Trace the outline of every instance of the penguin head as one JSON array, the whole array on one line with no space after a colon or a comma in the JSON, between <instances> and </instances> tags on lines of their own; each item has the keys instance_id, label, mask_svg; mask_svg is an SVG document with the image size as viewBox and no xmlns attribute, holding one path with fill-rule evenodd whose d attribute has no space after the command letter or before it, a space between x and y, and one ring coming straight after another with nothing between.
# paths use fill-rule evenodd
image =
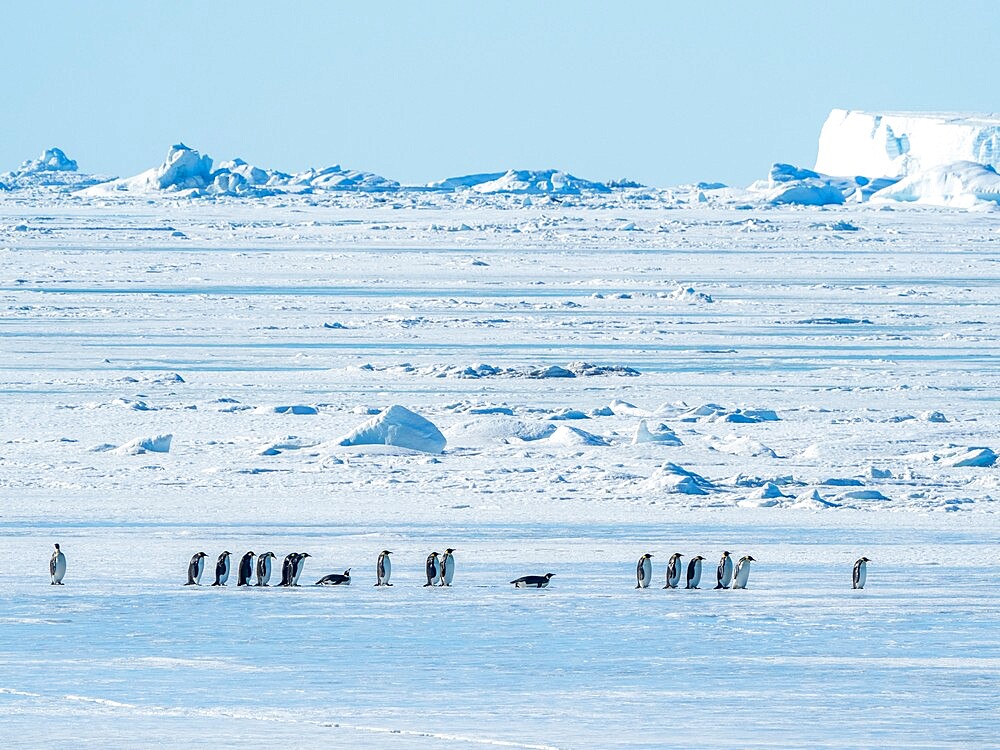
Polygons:
<instances>
[{"instance_id":1,"label":"penguin head","mask_svg":"<svg viewBox=\"0 0 1000 750\"><path fill-rule=\"evenodd\" d=\"M255 556L255 553L251 550L246 553L247 557L251 557Z\"/></svg>"},{"instance_id":2,"label":"penguin head","mask_svg":"<svg viewBox=\"0 0 1000 750\"><path fill-rule=\"evenodd\" d=\"M349 569L346 569L343 575L348 578L350 578L350 572L351 568L347 568Z\"/></svg>"},{"instance_id":3,"label":"penguin head","mask_svg":"<svg viewBox=\"0 0 1000 750\"><path fill-rule=\"evenodd\" d=\"M862 557L859 561L860 562L864 562L866 563L872 560L866 557Z\"/></svg>"},{"instance_id":4,"label":"penguin head","mask_svg":"<svg viewBox=\"0 0 1000 750\"><path fill-rule=\"evenodd\" d=\"M268 551L262 555L262 557L267 558L275 558L275 556L272 552Z\"/></svg>"},{"instance_id":5,"label":"penguin head","mask_svg":"<svg viewBox=\"0 0 1000 750\"><path fill-rule=\"evenodd\" d=\"M308 553L301 553L297 556L301 559L307 558L312 556Z\"/></svg>"},{"instance_id":6,"label":"penguin head","mask_svg":"<svg viewBox=\"0 0 1000 750\"><path fill-rule=\"evenodd\" d=\"M671 555L671 559L678 559L682 557L682 554L680 553L673 553L675 554Z\"/></svg>"},{"instance_id":7,"label":"penguin head","mask_svg":"<svg viewBox=\"0 0 1000 750\"><path fill-rule=\"evenodd\" d=\"M54 547L57 552L60 551L60 546L57 542L54 546Z\"/></svg>"},{"instance_id":8,"label":"penguin head","mask_svg":"<svg viewBox=\"0 0 1000 750\"><path fill-rule=\"evenodd\" d=\"M744 562L756 562L755 558L751 556L745 556L743 559Z\"/></svg>"},{"instance_id":9,"label":"penguin head","mask_svg":"<svg viewBox=\"0 0 1000 750\"><path fill-rule=\"evenodd\" d=\"M723 558L729 557L731 553L728 551L724 551L722 557L723 555Z\"/></svg>"},{"instance_id":10,"label":"penguin head","mask_svg":"<svg viewBox=\"0 0 1000 750\"><path fill-rule=\"evenodd\" d=\"M206 553L202 551L197 553L196 557L201 558L207 557L207 553Z\"/></svg>"},{"instance_id":11,"label":"penguin head","mask_svg":"<svg viewBox=\"0 0 1000 750\"><path fill-rule=\"evenodd\" d=\"M436 551L431 553L430 553L429 557L434 558L438 557L438 553Z\"/></svg>"},{"instance_id":12,"label":"penguin head","mask_svg":"<svg viewBox=\"0 0 1000 750\"><path fill-rule=\"evenodd\" d=\"M703 561L705 558L703 556L699 555L692 559L698 561Z\"/></svg>"},{"instance_id":13,"label":"penguin head","mask_svg":"<svg viewBox=\"0 0 1000 750\"><path fill-rule=\"evenodd\" d=\"M445 550L445 554L450 554L457 550L453 549L455 548L448 548Z\"/></svg>"},{"instance_id":14,"label":"penguin head","mask_svg":"<svg viewBox=\"0 0 1000 750\"><path fill-rule=\"evenodd\" d=\"M548 573L543 576L547 579L550 579L556 575L553 573Z\"/></svg>"},{"instance_id":15,"label":"penguin head","mask_svg":"<svg viewBox=\"0 0 1000 750\"><path fill-rule=\"evenodd\" d=\"M220 557L226 557L230 556L231 553L228 551L223 551L225 552L221 553Z\"/></svg>"},{"instance_id":16,"label":"penguin head","mask_svg":"<svg viewBox=\"0 0 1000 750\"><path fill-rule=\"evenodd\" d=\"M388 550L384 550L380 553L383 555L387 555L386 556L393 554Z\"/></svg>"}]
</instances>

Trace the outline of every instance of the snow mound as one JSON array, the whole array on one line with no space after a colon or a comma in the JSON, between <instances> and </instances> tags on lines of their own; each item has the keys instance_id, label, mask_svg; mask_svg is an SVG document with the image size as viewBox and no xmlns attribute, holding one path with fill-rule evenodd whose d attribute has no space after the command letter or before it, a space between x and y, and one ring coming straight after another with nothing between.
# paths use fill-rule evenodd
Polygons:
<instances>
[{"instance_id":1,"label":"snow mound","mask_svg":"<svg viewBox=\"0 0 1000 750\"><path fill-rule=\"evenodd\" d=\"M1000 203L1000 177L993 166L963 161L933 167L906 177L893 185L881 189L871 197L872 202L898 201L950 207L967 208L983 203Z\"/></svg>"},{"instance_id":2,"label":"snow mound","mask_svg":"<svg viewBox=\"0 0 1000 750\"><path fill-rule=\"evenodd\" d=\"M650 416L649 412L623 400L615 399L610 403L608 407L615 416L632 416L645 417Z\"/></svg>"},{"instance_id":3,"label":"snow mound","mask_svg":"<svg viewBox=\"0 0 1000 750\"><path fill-rule=\"evenodd\" d=\"M20 189L43 188L65 191L73 191L105 181L110 178L78 173L77 162L67 157L61 149L53 147L44 150L37 159L23 161L18 169L8 172L0 173L0 190L7 189L15 190Z\"/></svg>"},{"instance_id":4,"label":"snow mound","mask_svg":"<svg viewBox=\"0 0 1000 750\"><path fill-rule=\"evenodd\" d=\"M891 498L889 498L877 490L871 489L853 490L842 493L838 495L838 499L842 501L847 500L868 500L887 501Z\"/></svg>"},{"instance_id":5,"label":"snow mound","mask_svg":"<svg viewBox=\"0 0 1000 750\"><path fill-rule=\"evenodd\" d=\"M777 454L770 448L757 441L745 436L741 437L731 435L721 440L710 442L710 447L720 452L746 457L757 457L778 458Z\"/></svg>"},{"instance_id":6,"label":"snow mound","mask_svg":"<svg viewBox=\"0 0 1000 750\"><path fill-rule=\"evenodd\" d=\"M691 303L702 303L706 304L713 303L714 299L709 295L698 291L692 287L686 287L682 285L677 287L673 292L668 295L670 299Z\"/></svg>"},{"instance_id":7,"label":"snow mound","mask_svg":"<svg viewBox=\"0 0 1000 750\"><path fill-rule=\"evenodd\" d=\"M645 419L640 421L632 440L632 444L636 445L648 443L653 443L672 446L680 446L684 444L678 437L667 425L661 423L651 432Z\"/></svg>"},{"instance_id":8,"label":"snow mound","mask_svg":"<svg viewBox=\"0 0 1000 750\"><path fill-rule=\"evenodd\" d=\"M942 412L929 410L920 414L919 418L923 421L931 423L946 423L949 421Z\"/></svg>"},{"instance_id":9,"label":"snow mound","mask_svg":"<svg viewBox=\"0 0 1000 750\"><path fill-rule=\"evenodd\" d=\"M973 115L953 113L888 112L882 113L835 109L829 115L821 131L815 170L835 174L858 174L872 176L902 177L938 166L961 161L970 161L995 167L1000 166L1000 117L993 115Z\"/></svg>"},{"instance_id":10,"label":"snow mound","mask_svg":"<svg viewBox=\"0 0 1000 750\"><path fill-rule=\"evenodd\" d=\"M666 462L654 472L652 476L643 483L643 488L648 491L661 491L671 493L693 495L705 495L716 490L716 486L704 477L671 462Z\"/></svg>"},{"instance_id":11,"label":"snow mound","mask_svg":"<svg viewBox=\"0 0 1000 750\"><path fill-rule=\"evenodd\" d=\"M171 146L163 163L132 177L122 178L79 191L82 196L98 196L120 191L138 193L196 191L204 190L212 181L212 159L181 143Z\"/></svg>"},{"instance_id":12,"label":"snow mound","mask_svg":"<svg viewBox=\"0 0 1000 750\"><path fill-rule=\"evenodd\" d=\"M254 166L240 159L223 162L213 169L213 159L181 143L171 147L164 162L135 176L109 181L79 192L85 196L100 196L122 192L145 194L162 192L177 193L189 196L253 196L260 197L277 193L299 193L320 190L384 191L399 189L399 183L369 172L344 169L338 165L319 170L312 169L295 175Z\"/></svg>"},{"instance_id":13,"label":"snow mound","mask_svg":"<svg viewBox=\"0 0 1000 750\"><path fill-rule=\"evenodd\" d=\"M76 172L78 168L77 161L68 158L62 150L56 147L52 147L44 150L38 159L24 161L16 172L21 175L36 174L47 172Z\"/></svg>"},{"instance_id":14,"label":"snow mound","mask_svg":"<svg viewBox=\"0 0 1000 750\"><path fill-rule=\"evenodd\" d=\"M936 463L942 466L955 467L981 467L986 468L991 467L996 463L997 455L992 449L985 447L971 447L949 446L941 450L912 455L911 458Z\"/></svg>"},{"instance_id":15,"label":"snow mound","mask_svg":"<svg viewBox=\"0 0 1000 750\"><path fill-rule=\"evenodd\" d=\"M717 422L752 424L771 421L779 421L779 417L775 411L768 409L753 409L729 408L713 403L707 403L690 409L679 416L679 420L685 422Z\"/></svg>"},{"instance_id":16,"label":"snow mound","mask_svg":"<svg viewBox=\"0 0 1000 750\"><path fill-rule=\"evenodd\" d=\"M365 192L378 192L395 190L400 187L399 183L376 174L369 172L345 169L338 165L334 165L319 170L311 169L306 172L295 175L290 181L291 186L303 186L316 190L345 190Z\"/></svg>"},{"instance_id":17,"label":"snow mound","mask_svg":"<svg viewBox=\"0 0 1000 750\"><path fill-rule=\"evenodd\" d=\"M292 405L281 405L269 407L263 406L254 410L258 413L290 414L295 415L315 415L319 413L317 408L313 406L300 404Z\"/></svg>"},{"instance_id":18,"label":"snow mound","mask_svg":"<svg viewBox=\"0 0 1000 750\"><path fill-rule=\"evenodd\" d=\"M568 173L553 169L543 170L517 170L511 169L499 176L489 180L468 185L473 191L481 193L499 193L551 195L577 195L583 192L609 193L610 189L605 184L578 178ZM445 182L455 182L470 178L449 178Z\"/></svg>"},{"instance_id":19,"label":"snow mound","mask_svg":"<svg viewBox=\"0 0 1000 750\"><path fill-rule=\"evenodd\" d=\"M790 497L781 492L780 488L774 483L768 482L745 498L737 502L737 505L741 507L759 507L757 508L772 507L778 505L780 500Z\"/></svg>"},{"instance_id":20,"label":"snow mound","mask_svg":"<svg viewBox=\"0 0 1000 750\"><path fill-rule=\"evenodd\" d=\"M540 441L547 445L565 447L594 446L608 446L609 442L605 438L568 425L560 425L547 437Z\"/></svg>"},{"instance_id":21,"label":"snow mound","mask_svg":"<svg viewBox=\"0 0 1000 750\"><path fill-rule=\"evenodd\" d=\"M452 191L466 189L492 182L504 177L505 172L494 172L490 173L479 173L447 178L442 180L427 183L426 187L439 190Z\"/></svg>"},{"instance_id":22,"label":"snow mound","mask_svg":"<svg viewBox=\"0 0 1000 750\"><path fill-rule=\"evenodd\" d=\"M432 422L400 405L392 405L373 418L363 423L338 441L338 446L377 445L393 446L430 453L442 453L447 443L446 438Z\"/></svg>"},{"instance_id":23,"label":"snow mound","mask_svg":"<svg viewBox=\"0 0 1000 750\"><path fill-rule=\"evenodd\" d=\"M775 163L770 170L766 183L755 183L748 188L753 192L762 193L766 201L773 205L792 204L817 206L842 204L849 200L859 202L866 200L876 192L891 185L896 180L888 178L870 179L864 176L840 177L782 163Z\"/></svg>"},{"instance_id":24,"label":"snow mound","mask_svg":"<svg viewBox=\"0 0 1000 750\"><path fill-rule=\"evenodd\" d=\"M837 504L824 499L816 489L801 494L796 497L794 502L787 507L802 510L822 510L835 507L839 507Z\"/></svg>"},{"instance_id":25,"label":"snow mound","mask_svg":"<svg viewBox=\"0 0 1000 750\"><path fill-rule=\"evenodd\" d=\"M509 442L514 440L533 441L549 437L556 431L556 425L549 422L528 422L511 417L500 416L496 417L481 417L456 424L447 428L444 433L449 443L454 445L479 447L493 443Z\"/></svg>"},{"instance_id":26,"label":"snow mound","mask_svg":"<svg viewBox=\"0 0 1000 750\"><path fill-rule=\"evenodd\" d=\"M118 455L139 455L147 453L169 453L172 440L172 434L165 434L149 437L141 438L137 438L121 446L112 452Z\"/></svg>"}]
</instances>

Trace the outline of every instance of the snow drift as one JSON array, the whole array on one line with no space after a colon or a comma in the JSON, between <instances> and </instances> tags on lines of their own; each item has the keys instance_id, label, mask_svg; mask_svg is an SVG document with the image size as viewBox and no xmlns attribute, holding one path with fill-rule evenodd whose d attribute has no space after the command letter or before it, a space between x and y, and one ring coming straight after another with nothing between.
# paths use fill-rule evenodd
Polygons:
<instances>
[{"instance_id":1,"label":"snow drift","mask_svg":"<svg viewBox=\"0 0 1000 750\"><path fill-rule=\"evenodd\" d=\"M446 438L432 422L400 405L393 405L359 426L337 442L341 446L376 445L389 445L429 453L442 453L447 443Z\"/></svg>"}]
</instances>

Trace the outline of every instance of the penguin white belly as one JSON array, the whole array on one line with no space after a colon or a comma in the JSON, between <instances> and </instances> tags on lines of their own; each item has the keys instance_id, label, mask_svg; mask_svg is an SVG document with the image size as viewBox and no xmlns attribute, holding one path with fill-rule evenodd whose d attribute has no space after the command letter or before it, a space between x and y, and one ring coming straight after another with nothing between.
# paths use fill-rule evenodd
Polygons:
<instances>
[{"instance_id":1,"label":"penguin white belly","mask_svg":"<svg viewBox=\"0 0 1000 750\"><path fill-rule=\"evenodd\" d=\"M675 565L673 573L669 578L669 583L672 587L676 588L679 584L681 576L681 572L682 568L681 563L678 561Z\"/></svg>"},{"instance_id":2,"label":"penguin white belly","mask_svg":"<svg viewBox=\"0 0 1000 750\"><path fill-rule=\"evenodd\" d=\"M702 565L701 561L697 561L693 570L690 585L693 588L698 587L700 584L702 573Z\"/></svg>"},{"instance_id":3,"label":"penguin white belly","mask_svg":"<svg viewBox=\"0 0 1000 750\"><path fill-rule=\"evenodd\" d=\"M437 584L440 582L441 574L441 567L439 562L435 561L433 564L431 582L433 584Z\"/></svg>"},{"instance_id":4,"label":"penguin white belly","mask_svg":"<svg viewBox=\"0 0 1000 750\"><path fill-rule=\"evenodd\" d=\"M647 588L650 586L652 575L652 568L651 561L647 559L643 561L641 568L641 572L638 583L641 588Z\"/></svg>"},{"instance_id":5,"label":"penguin white belly","mask_svg":"<svg viewBox=\"0 0 1000 750\"><path fill-rule=\"evenodd\" d=\"M263 564L263 574L258 582L258 585L264 585L268 584L271 576L271 561L270 557L265 557Z\"/></svg>"},{"instance_id":6,"label":"penguin white belly","mask_svg":"<svg viewBox=\"0 0 1000 750\"><path fill-rule=\"evenodd\" d=\"M742 589L746 588L748 581L750 569L748 564L745 563L740 566L736 573L733 585L733 589Z\"/></svg>"},{"instance_id":7,"label":"penguin white belly","mask_svg":"<svg viewBox=\"0 0 1000 750\"><path fill-rule=\"evenodd\" d=\"M222 573L219 577L220 584L226 584L228 580L230 572L230 563L228 558L224 565Z\"/></svg>"},{"instance_id":8,"label":"penguin white belly","mask_svg":"<svg viewBox=\"0 0 1000 750\"><path fill-rule=\"evenodd\" d=\"M723 586L729 586L731 583L733 575L733 564L731 558L727 558L727 559L723 566L723 573L721 582Z\"/></svg>"},{"instance_id":9,"label":"penguin white belly","mask_svg":"<svg viewBox=\"0 0 1000 750\"><path fill-rule=\"evenodd\" d=\"M200 585L200 582L203 574L205 558L201 557L196 564L196 568L194 578L195 583Z\"/></svg>"},{"instance_id":10,"label":"penguin white belly","mask_svg":"<svg viewBox=\"0 0 1000 750\"><path fill-rule=\"evenodd\" d=\"M52 581L55 583L61 583L65 575L66 569L66 560L64 555L60 552L56 557L55 561L54 570L52 574Z\"/></svg>"},{"instance_id":11,"label":"penguin white belly","mask_svg":"<svg viewBox=\"0 0 1000 750\"><path fill-rule=\"evenodd\" d=\"M389 558L385 557L382 564L383 568L382 584L388 584L390 580L391 574L391 563Z\"/></svg>"},{"instance_id":12,"label":"penguin white belly","mask_svg":"<svg viewBox=\"0 0 1000 750\"><path fill-rule=\"evenodd\" d=\"M450 586L454 577L455 567L454 559L450 558L444 566L442 566L442 580L445 585Z\"/></svg>"},{"instance_id":13,"label":"penguin white belly","mask_svg":"<svg viewBox=\"0 0 1000 750\"><path fill-rule=\"evenodd\" d=\"M858 574L858 581L857 588L862 589L866 582L866 566L864 563L859 567Z\"/></svg>"}]
</instances>

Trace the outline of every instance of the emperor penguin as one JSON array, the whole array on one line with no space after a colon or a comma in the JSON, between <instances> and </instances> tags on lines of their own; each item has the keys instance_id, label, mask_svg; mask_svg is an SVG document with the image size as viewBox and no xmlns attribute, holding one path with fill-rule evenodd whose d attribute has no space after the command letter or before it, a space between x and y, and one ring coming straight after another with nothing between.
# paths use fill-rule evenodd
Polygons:
<instances>
[{"instance_id":1,"label":"emperor penguin","mask_svg":"<svg viewBox=\"0 0 1000 750\"><path fill-rule=\"evenodd\" d=\"M733 562L729 551L724 551L719 563L717 570L717 582L716 589L728 589L732 580L733 570Z\"/></svg>"},{"instance_id":2,"label":"emperor penguin","mask_svg":"<svg viewBox=\"0 0 1000 750\"><path fill-rule=\"evenodd\" d=\"M652 576L652 567L651 558L653 557L653 553L646 553L639 558L636 569L637 582L636 589L648 588L651 582Z\"/></svg>"},{"instance_id":3,"label":"emperor penguin","mask_svg":"<svg viewBox=\"0 0 1000 750\"><path fill-rule=\"evenodd\" d=\"M751 556L744 556L738 562L736 566L732 586L733 589L746 589L750 571L750 567L749 563L757 561Z\"/></svg>"},{"instance_id":4,"label":"emperor penguin","mask_svg":"<svg viewBox=\"0 0 1000 750\"><path fill-rule=\"evenodd\" d=\"M430 553L426 561L425 568L427 583L423 584L425 588L439 583L441 576L441 568L437 551Z\"/></svg>"},{"instance_id":5,"label":"emperor penguin","mask_svg":"<svg viewBox=\"0 0 1000 750\"><path fill-rule=\"evenodd\" d=\"M393 586L390 582L391 570L391 562L389 557L392 553L388 550L384 550L378 555L377 566L377 582L374 586Z\"/></svg>"},{"instance_id":6,"label":"emperor penguin","mask_svg":"<svg viewBox=\"0 0 1000 750\"><path fill-rule=\"evenodd\" d=\"M691 559L687 567L686 580L686 589L698 589L700 583L702 572L702 562L705 558L699 555Z\"/></svg>"},{"instance_id":7,"label":"emperor penguin","mask_svg":"<svg viewBox=\"0 0 1000 750\"><path fill-rule=\"evenodd\" d=\"M305 559L312 556L308 553L301 553L296 556L294 564L290 586L299 586L299 579L304 569Z\"/></svg>"},{"instance_id":8,"label":"emperor penguin","mask_svg":"<svg viewBox=\"0 0 1000 750\"><path fill-rule=\"evenodd\" d=\"M241 557L238 567L238 581L237 586L248 586L252 585L252 579L254 571L254 562L255 552L249 551Z\"/></svg>"},{"instance_id":9,"label":"emperor penguin","mask_svg":"<svg viewBox=\"0 0 1000 750\"><path fill-rule=\"evenodd\" d=\"M450 587L455 573L455 561L452 553L456 550L449 548L439 557L440 571L440 586L446 586Z\"/></svg>"},{"instance_id":10,"label":"emperor penguin","mask_svg":"<svg viewBox=\"0 0 1000 750\"><path fill-rule=\"evenodd\" d=\"M678 588L683 568L681 561L682 554L678 553L674 553L669 560L666 575L666 584L664 588L669 589L674 589Z\"/></svg>"},{"instance_id":11,"label":"emperor penguin","mask_svg":"<svg viewBox=\"0 0 1000 750\"><path fill-rule=\"evenodd\" d=\"M225 586L227 582L230 572L230 551L225 551L218 556L216 568L215 581L211 586Z\"/></svg>"},{"instance_id":12,"label":"emperor penguin","mask_svg":"<svg viewBox=\"0 0 1000 750\"><path fill-rule=\"evenodd\" d=\"M188 579L186 585L200 585L200 581L204 570L204 560L207 555L203 552L198 552L190 560L188 568Z\"/></svg>"},{"instance_id":13,"label":"emperor penguin","mask_svg":"<svg viewBox=\"0 0 1000 750\"><path fill-rule=\"evenodd\" d=\"M342 574L330 574L317 581L315 585L351 585L350 567Z\"/></svg>"},{"instance_id":14,"label":"emperor penguin","mask_svg":"<svg viewBox=\"0 0 1000 750\"><path fill-rule=\"evenodd\" d=\"M542 576L532 575L521 577L510 582L520 589L527 588L537 588L539 589L547 587L551 579L556 574L548 573Z\"/></svg>"},{"instance_id":15,"label":"emperor penguin","mask_svg":"<svg viewBox=\"0 0 1000 750\"><path fill-rule=\"evenodd\" d=\"M268 586L271 575L272 567L272 561L275 557L274 553L269 551L258 556L256 567L256 571L257 587L264 587Z\"/></svg>"},{"instance_id":16,"label":"emperor penguin","mask_svg":"<svg viewBox=\"0 0 1000 750\"><path fill-rule=\"evenodd\" d=\"M870 559L866 557L862 557L856 561L853 569L852 584L852 588L860 590L864 588L866 582L867 570L867 562L870 562Z\"/></svg>"},{"instance_id":17,"label":"emperor penguin","mask_svg":"<svg viewBox=\"0 0 1000 750\"><path fill-rule=\"evenodd\" d=\"M55 544L53 553L51 557L49 567L50 571L51 585L61 585L66 572L66 559L64 554L61 550L59 544Z\"/></svg>"},{"instance_id":18,"label":"emperor penguin","mask_svg":"<svg viewBox=\"0 0 1000 750\"><path fill-rule=\"evenodd\" d=\"M290 586L293 578L295 561L299 554L294 552L287 555L283 560L281 580L279 586L285 587Z\"/></svg>"}]
</instances>

